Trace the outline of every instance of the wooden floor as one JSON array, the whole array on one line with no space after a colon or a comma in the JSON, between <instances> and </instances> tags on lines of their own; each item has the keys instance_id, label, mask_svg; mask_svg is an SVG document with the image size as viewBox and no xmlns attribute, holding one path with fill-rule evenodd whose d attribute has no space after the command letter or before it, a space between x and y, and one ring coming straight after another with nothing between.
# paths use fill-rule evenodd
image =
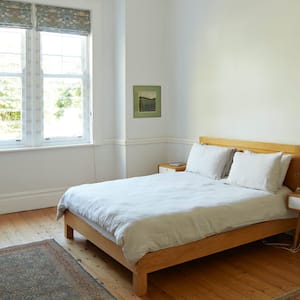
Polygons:
<instances>
[{"instance_id":1,"label":"wooden floor","mask_svg":"<svg viewBox=\"0 0 300 300\"><path fill-rule=\"evenodd\" d=\"M192 300L197 299L219 299L234 300L253 299L258 300L271 299L300 286L300 253L295 254L268 246L264 246L261 242L257 242L174 267L149 274L149 296L140 299L161 300L182 299ZM131 273L75 232L75 241L66 240L63 235L63 220L56 221L54 208L40 210L4 215L0 215L0 248L46 239L53 238L69 251L74 256L81 261L87 270L106 286L119 300L132 299L139 299L133 295L131 284Z\"/></svg>"}]
</instances>

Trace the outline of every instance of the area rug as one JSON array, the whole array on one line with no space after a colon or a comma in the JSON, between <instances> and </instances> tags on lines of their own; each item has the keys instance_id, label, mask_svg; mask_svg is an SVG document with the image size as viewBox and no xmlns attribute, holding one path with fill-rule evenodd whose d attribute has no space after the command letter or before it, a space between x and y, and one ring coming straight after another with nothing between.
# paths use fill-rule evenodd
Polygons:
<instances>
[{"instance_id":1,"label":"area rug","mask_svg":"<svg viewBox=\"0 0 300 300\"><path fill-rule=\"evenodd\" d=\"M8 248L0 249L0 300L19 300L28 299L33 300L37 299L42 300L46 299L65 300L117 300L103 286L88 273L83 268L75 259L58 244L53 240L47 240Z\"/></svg>"},{"instance_id":2,"label":"area rug","mask_svg":"<svg viewBox=\"0 0 300 300\"><path fill-rule=\"evenodd\" d=\"M300 300L300 288L298 288L294 290L280 296L273 299L274 300Z\"/></svg>"}]
</instances>

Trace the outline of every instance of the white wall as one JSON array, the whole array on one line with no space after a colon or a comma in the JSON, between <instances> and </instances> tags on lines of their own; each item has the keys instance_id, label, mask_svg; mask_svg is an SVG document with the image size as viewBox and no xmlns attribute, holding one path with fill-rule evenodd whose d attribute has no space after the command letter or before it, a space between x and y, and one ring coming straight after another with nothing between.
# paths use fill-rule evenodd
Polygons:
<instances>
[{"instance_id":1,"label":"white wall","mask_svg":"<svg viewBox=\"0 0 300 300\"><path fill-rule=\"evenodd\" d=\"M55 205L64 191L70 186L78 184L153 173L157 170L157 163L165 160L167 156L165 130L167 119L166 111L168 88L165 61L165 26L167 10L167 2L139 0L80 0L76 1L68 0L39 0L38 3L86 9L91 9L92 31L93 40L91 45L92 61L92 77L94 145L74 147L11 151L0 151L0 214L10 212L46 207ZM163 99L162 118L133 120L133 103L132 88L134 84L157 85L162 85ZM23 0L29 2L35 2L30 0Z\"/></svg>"},{"instance_id":2,"label":"white wall","mask_svg":"<svg viewBox=\"0 0 300 300\"><path fill-rule=\"evenodd\" d=\"M0 153L0 185L1 189L0 198L0 213L7 212L52 206L58 201L59 197L64 190L71 185L86 182L90 182L94 181L95 175L95 167L93 159L93 151L92 147L70 147L55 149L32 150L26 151L25 150Z\"/></svg>"},{"instance_id":3,"label":"white wall","mask_svg":"<svg viewBox=\"0 0 300 300\"><path fill-rule=\"evenodd\" d=\"M114 137L115 127L114 111L115 71L112 67L114 63L114 40L110 37L114 36L114 6L112 0L80 0L75 3L71 0L53 0L49 1L39 0L38 3L87 9L91 10L93 35L92 52L92 74L93 80L92 85L94 117L93 121L95 146L86 146L30 150L6 151L0 151L0 213L46 207L55 205L66 188L72 185L114 178L116 174L115 156L113 146L104 141Z\"/></svg>"},{"instance_id":4,"label":"white wall","mask_svg":"<svg viewBox=\"0 0 300 300\"><path fill-rule=\"evenodd\" d=\"M168 59L167 35L169 23L169 0L127 0L126 11L126 92L127 138L130 139L166 137L166 126L168 118L167 103L169 96L169 74L165 64ZM133 85L160 85L162 89L162 116L159 118L133 118Z\"/></svg>"},{"instance_id":5,"label":"white wall","mask_svg":"<svg viewBox=\"0 0 300 300\"><path fill-rule=\"evenodd\" d=\"M117 10L119 15L118 30L118 74L121 78L119 86L117 103L121 106L119 112L121 111L120 121L121 127L118 131L118 147L119 155L127 164L122 166L122 175L128 177L153 173L157 171L157 163L166 160L167 156L166 140L167 132L169 89L169 71L167 67L168 58L167 43L166 37L169 29L169 0L162 1L160 0L128 0L119 2ZM133 118L133 85L160 85L162 89L162 116L159 118ZM119 16L121 11L123 15Z\"/></svg>"},{"instance_id":6,"label":"white wall","mask_svg":"<svg viewBox=\"0 0 300 300\"><path fill-rule=\"evenodd\" d=\"M300 106L298 96L300 72L300 42L298 31L300 15L300 2L296 0L163 0L56 0L40 0L39 3L45 3L91 9L93 26L93 42L92 46L93 76L94 146L0 152L0 213L54 205L63 191L70 185L154 173L159 162L174 160L186 160L192 142L196 141L199 135L300 144L298 113ZM162 118L133 119L133 85L162 85Z\"/></svg>"},{"instance_id":7,"label":"white wall","mask_svg":"<svg viewBox=\"0 0 300 300\"><path fill-rule=\"evenodd\" d=\"M170 45L173 64L172 100L174 105L174 121L168 134L178 139L187 139L196 140L199 135L204 135L251 140L300 144L300 124L298 115L300 110L299 90L300 66L300 41L299 36L300 2L296 0L228 0L224 1L216 0L174 0L171 9L173 31ZM175 144L170 147L170 156L179 146Z\"/></svg>"}]
</instances>

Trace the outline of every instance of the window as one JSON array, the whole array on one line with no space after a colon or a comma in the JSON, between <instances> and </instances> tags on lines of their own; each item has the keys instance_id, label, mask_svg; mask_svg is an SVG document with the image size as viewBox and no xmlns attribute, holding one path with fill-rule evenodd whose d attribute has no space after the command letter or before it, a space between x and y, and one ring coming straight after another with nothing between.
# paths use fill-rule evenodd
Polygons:
<instances>
[{"instance_id":1,"label":"window","mask_svg":"<svg viewBox=\"0 0 300 300\"><path fill-rule=\"evenodd\" d=\"M88 102L83 100L88 96L88 78L86 54L86 37L81 36L41 32L41 56L43 91L42 95L43 101L43 117L44 139L49 140L59 137L82 137L86 134L84 126L85 122L84 118L86 117L87 124L89 112L83 110L88 108Z\"/></svg>"},{"instance_id":2,"label":"window","mask_svg":"<svg viewBox=\"0 0 300 300\"><path fill-rule=\"evenodd\" d=\"M24 74L23 70L25 49L24 44L25 30L7 29L0 28L0 40L6 43L0 43L0 143L12 141L20 141L22 138L22 128L23 114L22 110L23 100L23 92Z\"/></svg>"},{"instance_id":3,"label":"window","mask_svg":"<svg viewBox=\"0 0 300 300\"><path fill-rule=\"evenodd\" d=\"M37 5L32 9L32 4L10 1L0 1L0 39L5 42L0 44L0 147L4 148L91 143L90 119L91 115L89 85L90 80L89 71L88 49L90 28L89 12L85 11L51 6ZM35 20L36 27L31 25L32 11L36 11Z\"/></svg>"}]
</instances>

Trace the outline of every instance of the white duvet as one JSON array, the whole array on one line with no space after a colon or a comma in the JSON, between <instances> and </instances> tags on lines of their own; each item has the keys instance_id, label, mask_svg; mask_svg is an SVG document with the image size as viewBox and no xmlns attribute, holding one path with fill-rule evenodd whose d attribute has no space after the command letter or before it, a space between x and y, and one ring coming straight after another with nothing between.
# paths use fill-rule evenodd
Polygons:
<instances>
[{"instance_id":1,"label":"white duvet","mask_svg":"<svg viewBox=\"0 0 300 300\"><path fill-rule=\"evenodd\" d=\"M67 209L99 226L113 236L116 243L122 247L125 256L130 263L135 263L148 252L183 244L198 240L207 236L226 231L239 227L268 220L293 217L294 215L286 209L284 199L288 189L283 187L278 193L274 194L262 191L239 187L227 184L223 181L217 181L188 172L171 173L161 174L76 186L68 189L61 199L58 205L58 218L62 216L63 212Z\"/></svg>"}]
</instances>

